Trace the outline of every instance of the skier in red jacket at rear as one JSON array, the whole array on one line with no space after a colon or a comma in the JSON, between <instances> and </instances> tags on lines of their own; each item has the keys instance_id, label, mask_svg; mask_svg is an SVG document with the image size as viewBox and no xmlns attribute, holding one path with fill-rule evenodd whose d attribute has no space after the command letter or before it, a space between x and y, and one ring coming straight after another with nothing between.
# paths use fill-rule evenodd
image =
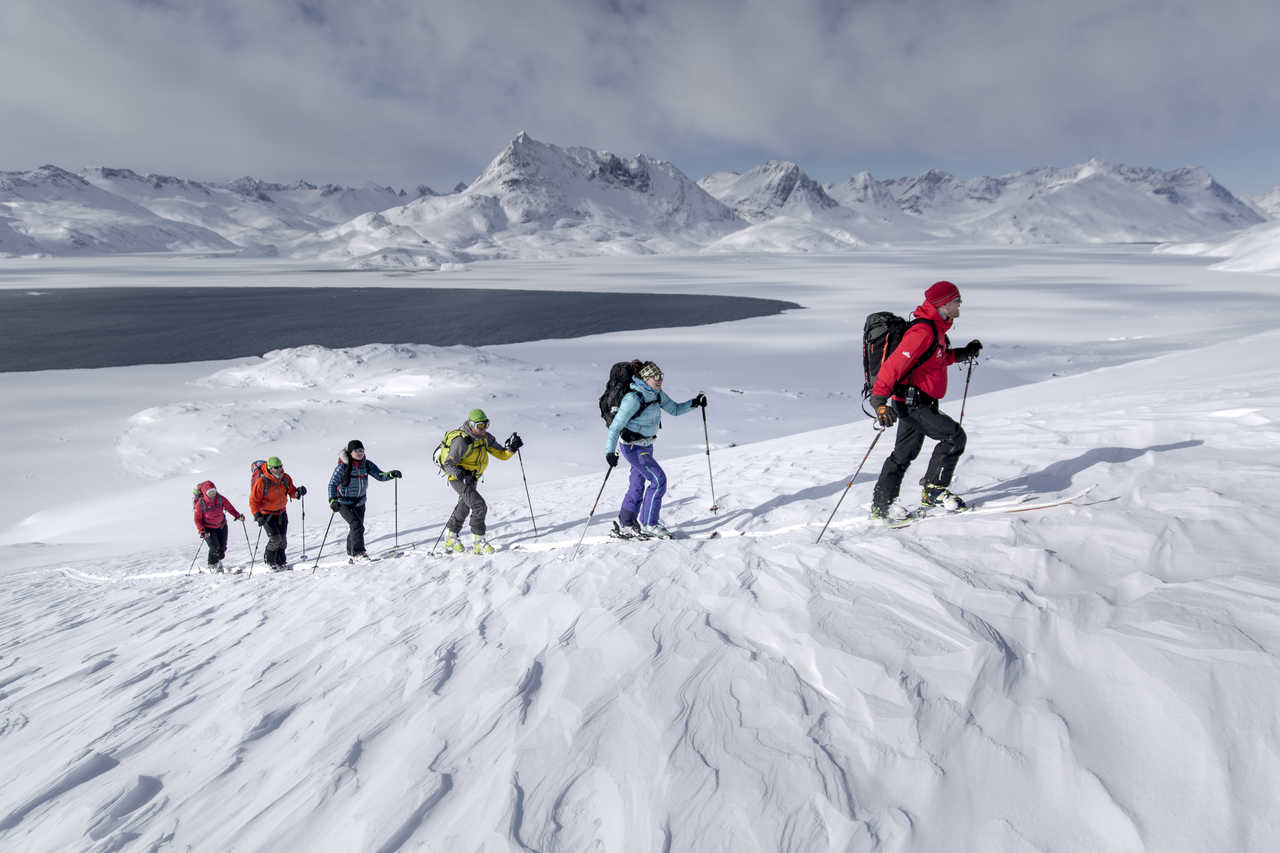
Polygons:
<instances>
[{"instance_id":1,"label":"skier in red jacket at rear","mask_svg":"<svg viewBox=\"0 0 1280 853\"><path fill-rule=\"evenodd\" d=\"M212 481L207 480L197 485L193 503L194 521L198 533L208 544L208 569L212 572L223 572L222 561L225 555L228 538L228 527L224 514L229 513L237 522L244 518L227 499L219 493Z\"/></svg>"},{"instance_id":2,"label":"skier in red jacket at rear","mask_svg":"<svg viewBox=\"0 0 1280 853\"><path fill-rule=\"evenodd\" d=\"M897 349L883 361L869 400L879 423L886 428L898 424L894 450L884 463L873 494L872 519L904 518L906 510L896 502L907 467L918 456L926 436L937 440L924 480L921 504L956 511L966 508L965 502L948 489L956 465L966 446L966 434L958 423L938 409L947 387L947 366L976 357L983 346L976 338L961 348L949 348L946 334L960 314L961 298L957 286L948 281L938 281L925 291L925 300L912 314L930 322L913 324L904 335ZM921 364L926 349L931 351Z\"/></svg>"}]
</instances>

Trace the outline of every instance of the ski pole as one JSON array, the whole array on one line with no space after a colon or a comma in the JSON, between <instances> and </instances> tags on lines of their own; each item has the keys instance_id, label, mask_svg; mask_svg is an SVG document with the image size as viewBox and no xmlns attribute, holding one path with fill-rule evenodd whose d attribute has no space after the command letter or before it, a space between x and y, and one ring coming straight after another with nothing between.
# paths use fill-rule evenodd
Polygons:
<instances>
[{"instance_id":1,"label":"ski pole","mask_svg":"<svg viewBox=\"0 0 1280 853\"><path fill-rule=\"evenodd\" d=\"M838 510L840 505L850 489L880 437L884 434L885 429L878 429L875 437L854 474L850 479L846 487L827 521L824 525L815 544L820 543L822 537Z\"/></svg>"},{"instance_id":2,"label":"ski pole","mask_svg":"<svg viewBox=\"0 0 1280 853\"><path fill-rule=\"evenodd\" d=\"M970 358L967 372L964 393L962 400L962 407L959 420L959 424L962 425L964 416L965 404L967 401L967 393L969 389L970 380L974 364L974 360Z\"/></svg>"},{"instance_id":3,"label":"ski pole","mask_svg":"<svg viewBox=\"0 0 1280 853\"><path fill-rule=\"evenodd\" d=\"M571 561L575 559L584 540L588 528L613 468L611 465L607 470L603 481L594 503L591 509L586 523L579 541L571 557Z\"/></svg>"},{"instance_id":4,"label":"ski pole","mask_svg":"<svg viewBox=\"0 0 1280 853\"><path fill-rule=\"evenodd\" d=\"M262 532L262 526L260 523L259 532L252 551L251 562L248 577L251 577L254 566L256 562L256 552L261 540ZM246 538L247 536L247 528L246 530Z\"/></svg>"},{"instance_id":5,"label":"ski pole","mask_svg":"<svg viewBox=\"0 0 1280 853\"><path fill-rule=\"evenodd\" d=\"M247 533L247 526L245 523L243 514L240 519L240 523L242 524L242 529L246 538L246 546L248 550L253 550L250 546L250 542Z\"/></svg>"},{"instance_id":6,"label":"ski pole","mask_svg":"<svg viewBox=\"0 0 1280 853\"><path fill-rule=\"evenodd\" d=\"M429 551L430 556L436 556L436 549L443 537L444 533L447 529L447 523L442 528L430 552Z\"/></svg>"},{"instance_id":7,"label":"ski pole","mask_svg":"<svg viewBox=\"0 0 1280 853\"><path fill-rule=\"evenodd\" d=\"M536 520L534 516L534 512L531 501L531 497L523 464L521 452L517 448L517 455L520 466L526 492L527 500L529 505L531 517L535 538L539 535L536 526Z\"/></svg>"},{"instance_id":8,"label":"ski pole","mask_svg":"<svg viewBox=\"0 0 1280 853\"><path fill-rule=\"evenodd\" d=\"M709 435L707 425L706 406L702 405L702 417L704 425L704 436L710 484L713 501L710 510L714 513L718 511L718 506L715 496L709 445Z\"/></svg>"},{"instance_id":9,"label":"ski pole","mask_svg":"<svg viewBox=\"0 0 1280 853\"><path fill-rule=\"evenodd\" d=\"M312 574L314 574L323 552L323 548L327 540L327 535L332 524L333 518L336 513L331 513L322 541L320 548L318 551L313 568Z\"/></svg>"},{"instance_id":10,"label":"ski pole","mask_svg":"<svg viewBox=\"0 0 1280 853\"><path fill-rule=\"evenodd\" d=\"M306 541L305 537L306 525L305 500L305 494L299 498L301 504L302 546L300 560L306 560Z\"/></svg>"},{"instance_id":11,"label":"ski pole","mask_svg":"<svg viewBox=\"0 0 1280 853\"><path fill-rule=\"evenodd\" d=\"M394 548L398 551L398 478L393 480L394 506Z\"/></svg>"},{"instance_id":12,"label":"ski pole","mask_svg":"<svg viewBox=\"0 0 1280 853\"><path fill-rule=\"evenodd\" d=\"M188 576L193 571L196 560L200 553L201 546L207 544L206 540L202 537L198 545L194 556L188 571Z\"/></svg>"}]
</instances>

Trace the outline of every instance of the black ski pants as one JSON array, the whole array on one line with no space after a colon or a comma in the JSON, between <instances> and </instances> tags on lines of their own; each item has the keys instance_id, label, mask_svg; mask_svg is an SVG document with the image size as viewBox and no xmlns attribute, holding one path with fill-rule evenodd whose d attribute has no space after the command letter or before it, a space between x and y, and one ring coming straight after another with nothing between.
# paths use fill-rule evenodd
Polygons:
<instances>
[{"instance_id":1,"label":"black ski pants","mask_svg":"<svg viewBox=\"0 0 1280 853\"><path fill-rule=\"evenodd\" d=\"M366 504L350 505L340 503L338 512L350 527L346 543L346 552L350 557L366 553L364 538L365 529L364 522L366 510Z\"/></svg>"},{"instance_id":2,"label":"black ski pants","mask_svg":"<svg viewBox=\"0 0 1280 853\"><path fill-rule=\"evenodd\" d=\"M208 556L207 561L209 566L213 566L222 561L225 556L228 539L228 526L225 522L219 529L207 529L208 536L206 540L208 548Z\"/></svg>"},{"instance_id":3,"label":"black ski pants","mask_svg":"<svg viewBox=\"0 0 1280 853\"><path fill-rule=\"evenodd\" d=\"M895 400L894 405L899 418L894 449L884 463L873 494L873 504L886 509L898 496L907 469L920 452L925 436L937 440L924 480L928 485L949 486L957 463L966 446L966 434L957 422L939 410L938 401L921 394L922 402L911 405Z\"/></svg>"},{"instance_id":4,"label":"black ski pants","mask_svg":"<svg viewBox=\"0 0 1280 853\"><path fill-rule=\"evenodd\" d=\"M268 536L266 547L264 551L264 561L271 566L284 566L286 561L285 555L287 544L288 515L284 511L273 514L267 514L262 526Z\"/></svg>"},{"instance_id":5,"label":"black ski pants","mask_svg":"<svg viewBox=\"0 0 1280 853\"><path fill-rule=\"evenodd\" d=\"M477 490L477 480L472 474L462 478L450 480L449 484L460 497L446 525L447 529L457 535L470 513L470 529L474 535L484 536L486 531L487 504Z\"/></svg>"}]
</instances>

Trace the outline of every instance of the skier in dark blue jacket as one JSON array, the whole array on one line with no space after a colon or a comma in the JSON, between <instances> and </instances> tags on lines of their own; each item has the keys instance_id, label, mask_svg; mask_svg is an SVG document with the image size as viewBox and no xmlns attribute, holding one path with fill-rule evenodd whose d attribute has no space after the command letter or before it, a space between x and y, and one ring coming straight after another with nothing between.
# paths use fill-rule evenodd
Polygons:
<instances>
[{"instance_id":1,"label":"skier in dark blue jacket","mask_svg":"<svg viewBox=\"0 0 1280 853\"><path fill-rule=\"evenodd\" d=\"M351 440L340 453L339 462L328 484L328 497L331 510L340 514L350 527L346 545L346 552L353 561L357 559L370 560L366 552L364 542L367 483L370 475L381 482L401 478L401 471L394 469L384 472L374 463L366 458L364 446L359 440Z\"/></svg>"}]
</instances>

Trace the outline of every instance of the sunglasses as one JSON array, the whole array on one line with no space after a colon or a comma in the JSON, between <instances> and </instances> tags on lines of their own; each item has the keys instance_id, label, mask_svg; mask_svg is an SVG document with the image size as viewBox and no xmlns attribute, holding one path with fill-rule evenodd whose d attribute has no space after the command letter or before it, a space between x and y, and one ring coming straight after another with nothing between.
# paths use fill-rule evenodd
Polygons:
<instances>
[{"instance_id":1,"label":"sunglasses","mask_svg":"<svg viewBox=\"0 0 1280 853\"><path fill-rule=\"evenodd\" d=\"M269 467L269 471L275 472L279 472L283 470L283 466L275 466L273 467Z\"/></svg>"}]
</instances>

